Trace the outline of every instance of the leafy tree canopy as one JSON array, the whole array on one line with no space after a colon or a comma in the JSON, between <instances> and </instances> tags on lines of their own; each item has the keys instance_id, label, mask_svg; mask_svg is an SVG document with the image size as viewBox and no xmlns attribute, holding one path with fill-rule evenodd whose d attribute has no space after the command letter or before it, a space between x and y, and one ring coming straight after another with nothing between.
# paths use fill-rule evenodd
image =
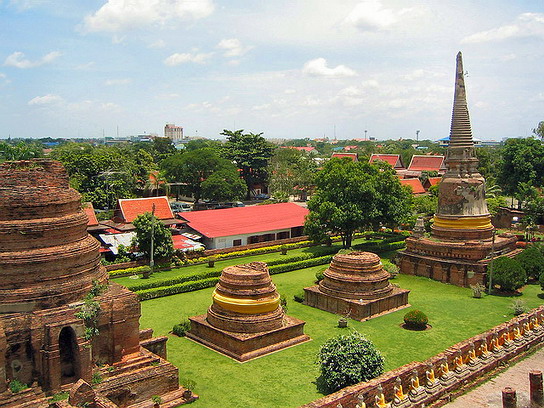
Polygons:
<instances>
[{"instance_id":1,"label":"leafy tree canopy","mask_svg":"<svg viewBox=\"0 0 544 408\"><path fill-rule=\"evenodd\" d=\"M544 185L544 147L541 141L533 138L528 138L524 139L508 139L505 144L502 150L502 158L499 163L499 167L497 177L497 182L504 192L509 195L518 196L522 192L520 188L520 182L524 182L533 187L538 187Z\"/></svg>"},{"instance_id":2,"label":"leafy tree canopy","mask_svg":"<svg viewBox=\"0 0 544 408\"><path fill-rule=\"evenodd\" d=\"M317 381L324 383L327 392L333 392L350 385L373 379L383 373L384 369L384 358L376 348L372 342L356 331L354 331L349 334L337 336L328 340L319 350L317 358L317 363L320 367L320 377Z\"/></svg>"},{"instance_id":3,"label":"leafy tree canopy","mask_svg":"<svg viewBox=\"0 0 544 408\"><path fill-rule=\"evenodd\" d=\"M152 229L154 238L153 247L153 251L154 259L169 258L173 255L174 251L171 232L159 219L150 213L148 212L138 216L133 222L135 228L136 236L132 244L137 247L140 252L144 253L145 257L149 259L151 254L151 243Z\"/></svg>"},{"instance_id":4,"label":"leafy tree canopy","mask_svg":"<svg viewBox=\"0 0 544 408\"><path fill-rule=\"evenodd\" d=\"M261 133L257 134L249 133L244 134L242 129L234 131L224 130L221 135L226 136L227 140L223 146L224 157L234 162L241 171L241 176L247 184L247 191L246 198L250 198L252 186L257 183L261 183L267 180L268 175L267 168L269 159L272 157L274 146L263 137Z\"/></svg>"},{"instance_id":5,"label":"leafy tree canopy","mask_svg":"<svg viewBox=\"0 0 544 408\"><path fill-rule=\"evenodd\" d=\"M344 248L350 247L354 231L365 229L376 229L382 226L393 227L404 221L410 216L411 194L407 188L401 185L392 168L387 164L382 162L372 165L365 162L354 162L348 159L332 159L325 164L323 168L316 176L316 184L317 190L308 203L310 213L307 217L305 225L306 232L313 239L317 241L324 241L327 232L342 235Z\"/></svg>"},{"instance_id":6,"label":"leafy tree canopy","mask_svg":"<svg viewBox=\"0 0 544 408\"><path fill-rule=\"evenodd\" d=\"M270 181L269 186L273 196L283 195L287 197L298 194L302 191L307 191L313 187L317 164L304 152L289 148L278 148L271 159L268 171L270 175Z\"/></svg>"},{"instance_id":7,"label":"leafy tree canopy","mask_svg":"<svg viewBox=\"0 0 544 408\"><path fill-rule=\"evenodd\" d=\"M4 142L0 142L0 163L4 161L22 160L26 160L43 157L43 151L41 145L36 143L27 143L22 141L15 144Z\"/></svg>"},{"instance_id":8,"label":"leafy tree canopy","mask_svg":"<svg viewBox=\"0 0 544 408\"><path fill-rule=\"evenodd\" d=\"M510 258L506 256L502 256L494 260L492 267L492 284L500 286L501 290L506 291L513 291L522 287L527 282L527 276L521 264L515 259Z\"/></svg>"},{"instance_id":9,"label":"leafy tree canopy","mask_svg":"<svg viewBox=\"0 0 544 408\"><path fill-rule=\"evenodd\" d=\"M238 168L226 166L225 167L216 171L207 178L202 184L202 196L204 198L219 202L240 200L245 196L246 188L244 181L240 178Z\"/></svg>"}]
</instances>

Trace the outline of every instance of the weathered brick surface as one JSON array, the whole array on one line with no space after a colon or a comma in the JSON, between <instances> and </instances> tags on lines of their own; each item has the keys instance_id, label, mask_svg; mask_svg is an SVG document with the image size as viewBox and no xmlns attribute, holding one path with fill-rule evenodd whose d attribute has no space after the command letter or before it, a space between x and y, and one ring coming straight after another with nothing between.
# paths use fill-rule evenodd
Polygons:
<instances>
[{"instance_id":1,"label":"weathered brick surface","mask_svg":"<svg viewBox=\"0 0 544 408\"><path fill-rule=\"evenodd\" d=\"M179 391L177 367L142 347L139 328L140 306L136 295L120 285L108 283L107 273L100 263L97 241L85 232L87 220L81 208L79 193L69 188L67 175L60 163L50 160L35 160L23 162L8 162L0 165L0 408L10 408L20 406L23 400L27 408L48 407L43 391L53 394L81 380L91 384L93 373L101 373L99 366L113 367L115 375L103 370L104 384L93 389L97 392L94 407L113 407L112 399L124 407L150 399L152 395L161 395ZM82 309L85 298L96 281L104 286L103 291L92 299L98 310L96 318L86 321L77 315ZM75 406L92 398L92 390L83 390L81 382L72 391L72 405L64 401L57 406ZM148 330L143 336L145 345L166 357L165 338L154 339ZM13 395L6 388L6 381L16 380L32 386L20 395ZM92 326L100 333L89 338L88 332Z\"/></svg>"}]
</instances>

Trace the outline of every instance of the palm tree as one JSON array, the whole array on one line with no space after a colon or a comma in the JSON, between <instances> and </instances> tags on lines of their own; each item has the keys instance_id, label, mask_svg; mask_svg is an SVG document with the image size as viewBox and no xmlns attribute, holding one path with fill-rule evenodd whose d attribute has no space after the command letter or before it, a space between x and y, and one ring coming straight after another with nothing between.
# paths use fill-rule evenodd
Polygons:
<instances>
[{"instance_id":1,"label":"palm tree","mask_svg":"<svg viewBox=\"0 0 544 408\"><path fill-rule=\"evenodd\" d=\"M168 195L170 191L170 186L167 181L163 174L157 171L151 171L144 187L144 193L148 193L151 196L154 190L156 192L155 196L159 196L159 190L162 188L165 194Z\"/></svg>"}]
</instances>

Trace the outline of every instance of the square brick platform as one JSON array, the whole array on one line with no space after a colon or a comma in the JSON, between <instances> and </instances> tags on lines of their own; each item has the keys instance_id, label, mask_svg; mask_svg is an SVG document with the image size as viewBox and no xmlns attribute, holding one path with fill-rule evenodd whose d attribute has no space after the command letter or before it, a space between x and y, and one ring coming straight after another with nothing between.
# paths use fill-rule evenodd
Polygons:
<instances>
[{"instance_id":1,"label":"square brick platform","mask_svg":"<svg viewBox=\"0 0 544 408\"><path fill-rule=\"evenodd\" d=\"M388 295L382 298L373 300L364 300L341 298L335 297L321 292L318 285L304 288L305 294L304 304L326 311L344 316L349 311L349 318L361 321L367 320L377 316L398 310L404 308L409 307L408 298L409 290L394 287L392 292Z\"/></svg>"},{"instance_id":2,"label":"square brick platform","mask_svg":"<svg viewBox=\"0 0 544 408\"><path fill-rule=\"evenodd\" d=\"M237 360L243 362L292 346L311 340L309 336L303 333L304 321L288 316L284 318L285 323L282 328L265 332L245 334L226 331L213 327L208 323L205 314L188 318L191 323L191 330L186 333L187 337L210 348Z\"/></svg>"}]
</instances>

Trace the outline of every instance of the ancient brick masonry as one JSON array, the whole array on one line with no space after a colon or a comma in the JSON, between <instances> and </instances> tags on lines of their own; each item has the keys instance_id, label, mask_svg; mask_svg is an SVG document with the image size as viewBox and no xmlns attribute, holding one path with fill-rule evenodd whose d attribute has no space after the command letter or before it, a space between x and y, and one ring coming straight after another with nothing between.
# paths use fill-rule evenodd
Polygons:
<instances>
[{"instance_id":1,"label":"ancient brick masonry","mask_svg":"<svg viewBox=\"0 0 544 408\"><path fill-rule=\"evenodd\" d=\"M334 313L348 316L353 319L364 320L408 306L408 297L409 291L394 286L389 282L390 274L384 270L379 256L369 252L352 252L348 254L336 254L329 267L324 273L324 277L319 284L305 289L305 304Z\"/></svg>"},{"instance_id":2,"label":"ancient brick masonry","mask_svg":"<svg viewBox=\"0 0 544 408\"><path fill-rule=\"evenodd\" d=\"M493 228L485 199L485 180L477 170L478 160L475 154L466 96L462 58L459 52L457 59L454 99L449 146L447 152L445 163L447 169L439 186L438 208L434 218L431 238L416 234L406 240L407 249L400 254L399 260L401 273L418 275L461 286L467 286L478 283L485 283L487 265L494 249L496 254L516 255L515 245L516 239L512 235L504 234L500 235L492 242Z\"/></svg>"},{"instance_id":3,"label":"ancient brick masonry","mask_svg":"<svg viewBox=\"0 0 544 408\"><path fill-rule=\"evenodd\" d=\"M253 262L249 264L239 265L225 268L213 294L213 302L206 315L190 317L191 329L186 336L220 352L241 361L246 361L268 353L307 341L309 337L302 332L305 322L286 315L280 303L280 296L271 280L267 265L261 262Z\"/></svg>"},{"instance_id":4,"label":"ancient brick masonry","mask_svg":"<svg viewBox=\"0 0 544 408\"><path fill-rule=\"evenodd\" d=\"M50 160L17 161L0 164L0 407L18 407L24 402L28 408L49 406L46 396L73 387L77 382L79 392L74 392L74 402L92 407L118 406L132 407L158 394L173 407L188 401L179 387L177 369L165 360L165 337L152 339L150 331L139 332L140 305L135 294L118 285L108 283L108 275L100 263L98 242L86 233L87 218L82 210L79 193L69 187L67 174L60 163ZM98 309L91 319L83 320L80 314L86 297L94 287L96 292L86 301ZM14 380L30 385L29 389L13 395L6 384ZM93 376L100 379L99 384L88 387ZM144 346L163 355L158 355L148 350ZM62 406L71 406L67 401Z\"/></svg>"}]
</instances>

